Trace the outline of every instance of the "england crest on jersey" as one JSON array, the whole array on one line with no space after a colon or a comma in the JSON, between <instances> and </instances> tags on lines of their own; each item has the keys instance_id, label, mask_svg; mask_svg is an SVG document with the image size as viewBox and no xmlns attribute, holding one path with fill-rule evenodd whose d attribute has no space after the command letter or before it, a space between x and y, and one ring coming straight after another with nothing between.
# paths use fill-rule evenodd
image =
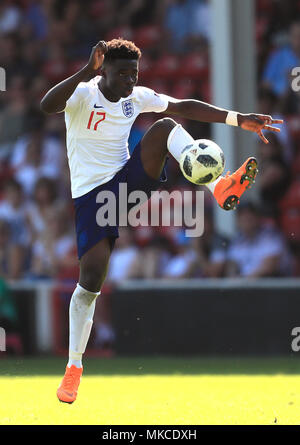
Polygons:
<instances>
[{"instance_id":1,"label":"england crest on jersey","mask_svg":"<svg viewBox=\"0 0 300 445\"><path fill-rule=\"evenodd\" d=\"M134 108L132 99L129 99L122 102L122 107L124 115L129 118L133 116L134 112Z\"/></svg>"}]
</instances>

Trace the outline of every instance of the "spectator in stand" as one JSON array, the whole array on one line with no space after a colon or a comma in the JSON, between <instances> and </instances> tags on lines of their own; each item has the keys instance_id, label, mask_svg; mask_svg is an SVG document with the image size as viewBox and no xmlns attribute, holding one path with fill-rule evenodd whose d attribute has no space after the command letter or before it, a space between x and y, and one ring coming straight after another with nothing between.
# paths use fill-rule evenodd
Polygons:
<instances>
[{"instance_id":1,"label":"spectator in stand","mask_svg":"<svg viewBox=\"0 0 300 445\"><path fill-rule=\"evenodd\" d=\"M276 134L276 135L281 144L281 145L285 147L283 153L282 153L286 162L290 162L293 156L293 146L290 135L288 127L284 116L280 111L279 97L268 87L260 87L258 91L258 107L259 113L268 115L272 115L276 119L282 119L284 123L280 126L281 132Z\"/></svg>"},{"instance_id":2,"label":"spectator in stand","mask_svg":"<svg viewBox=\"0 0 300 445\"><path fill-rule=\"evenodd\" d=\"M65 49L59 43L55 41L55 42L47 48L47 59L42 68L42 72L45 77L53 84L59 82L65 78L68 74L68 70L67 57Z\"/></svg>"},{"instance_id":3,"label":"spectator in stand","mask_svg":"<svg viewBox=\"0 0 300 445\"><path fill-rule=\"evenodd\" d=\"M7 274L6 277L13 278L21 278L28 266L31 238L26 216L26 205L24 202L24 197L21 185L15 179L11 179L6 182L4 190L4 198L0 203L0 219L2 222L3 237L7 236L11 245L5 246L5 242L3 245L2 254L3 254L2 271ZM5 252L7 252L8 258L5 260ZM8 225L6 229L4 222Z\"/></svg>"},{"instance_id":4,"label":"spectator in stand","mask_svg":"<svg viewBox=\"0 0 300 445\"><path fill-rule=\"evenodd\" d=\"M164 269L172 254L175 250L172 240L166 233L164 234L160 233L160 227L154 228L150 226L139 226L134 229L134 244L138 247L139 253L138 260L135 264L134 273L135 278L150 279L161 278ZM170 235L171 230L167 232Z\"/></svg>"},{"instance_id":5,"label":"spectator in stand","mask_svg":"<svg viewBox=\"0 0 300 445\"><path fill-rule=\"evenodd\" d=\"M257 206L249 202L245 204L240 205L238 209L238 223L239 233L229 244L227 259L227 276L238 276L250 278L273 277L285 275L289 274L290 260L285 243L280 233L275 229L264 226Z\"/></svg>"},{"instance_id":6,"label":"spectator in stand","mask_svg":"<svg viewBox=\"0 0 300 445\"><path fill-rule=\"evenodd\" d=\"M0 219L6 221L9 225L11 234L16 243L24 247L24 249L28 248L31 240L30 234L27 222L26 208L26 204L24 202L24 197L22 188L20 183L18 183L15 179L11 179L5 184L4 195L4 199L0 203Z\"/></svg>"},{"instance_id":7,"label":"spectator in stand","mask_svg":"<svg viewBox=\"0 0 300 445\"><path fill-rule=\"evenodd\" d=\"M194 11L191 23L191 37L199 38L203 38L209 43L211 42L212 32L212 8L210 0L201 0L198 4Z\"/></svg>"},{"instance_id":8,"label":"spectator in stand","mask_svg":"<svg viewBox=\"0 0 300 445\"><path fill-rule=\"evenodd\" d=\"M21 17L21 12L19 8L15 3L10 0L2 0L0 6L0 35L16 31L20 23Z\"/></svg>"},{"instance_id":9,"label":"spectator in stand","mask_svg":"<svg viewBox=\"0 0 300 445\"><path fill-rule=\"evenodd\" d=\"M194 239L193 244L197 255L195 265L194 276L208 278L218 278L224 276L227 256L227 250L229 242L227 238L219 234L215 231L213 217L211 210L206 210L204 214L204 231L202 236Z\"/></svg>"},{"instance_id":10,"label":"spectator in stand","mask_svg":"<svg viewBox=\"0 0 300 445\"><path fill-rule=\"evenodd\" d=\"M29 136L23 147L23 152L20 159L24 158L22 163L19 158L16 168L16 162L14 165L16 169L15 178L22 184L24 191L27 196L32 196L36 182L42 177L48 177L54 179L59 178L60 170L54 162L47 162L47 153L49 153L49 145L45 139L46 139L41 131L35 131L29 135Z\"/></svg>"},{"instance_id":11,"label":"spectator in stand","mask_svg":"<svg viewBox=\"0 0 300 445\"><path fill-rule=\"evenodd\" d=\"M164 26L170 33L170 38L169 47L175 52L181 52L186 50L185 43L188 38L192 35L194 37L202 33L195 19L197 17L199 8L203 8L201 0L173 0L166 2L165 22Z\"/></svg>"},{"instance_id":12,"label":"spectator in stand","mask_svg":"<svg viewBox=\"0 0 300 445\"><path fill-rule=\"evenodd\" d=\"M279 215L279 210L278 205L282 197L286 191L290 183L291 176L289 167L284 157L285 147L281 145L280 141L277 135L272 133L268 136L269 144L266 144L258 142L258 148L260 172L259 174L260 194L262 202L263 214L266 216L277 219Z\"/></svg>"},{"instance_id":13,"label":"spectator in stand","mask_svg":"<svg viewBox=\"0 0 300 445\"><path fill-rule=\"evenodd\" d=\"M29 25L32 30L32 34L34 39L40 40L44 40L48 34L49 28L49 22L51 22L52 16L52 10L51 6L53 5L54 1L44 2L39 2L35 0L29 0L24 17L24 22Z\"/></svg>"},{"instance_id":14,"label":"spectator in stand","mask_svg":"<svg viewBox=\"0 0 300 445\"><path fill-rule=\"evenodd\" d=\"M18 138L24 133L26 118L28 107L24 78L18 74L10 78L7 75L8 83L7 90L3 96L5 97L5 105L1 111L0 109L0 161L4 161L6 162L11 154L13 147Z\"/></svg>"},{"instance_id":15,"label":"spectator in stand","mask_svg":"<svg viewBox=\"0 0 300 445\"><path fill-rule=\"evenodd\" d=\"M28 41L24 41L23 46L21 57L22 63L22 76L24 76L28 85L32 88L36 87L36 83L40 77L45 84L45 90L47 87L47 81L45 77L41 75L42 51L41 47L40 42L29 39ZM33 80L34 78L34 82L30 82ZM42 90L40 97L42 96ZM38 104L38 101L35 103Z\"/></svg>"},{"instance_id":16,"label":"spectator in stand","mask_svg":"<svg viewBox=\"0 0 300 445\"><path fill-rule=\"evenodd\" d=\"M132 229L129 227L120 227L119 231L120 237L117 239L116 244L111 256L110 261L109 269L107 277L107 281L113 283L117 283L123 280L130 278L135 277L137 273L136 271L139 260L139 254L138 249L134 246L133 242Z\"/></svg>"},{"instance_id":17,"label":"spectator in stand","mask_svg":"<svg viewBox=\"0 0 300 445\"><path fill-rule=\"evenodd\" d=\"M281 48L276 49L268 58L264 71L262 81L264 85L270 88L274 93L280 97L284 96L290 88L291 78L291 72L293 68L300 65L300 21L298 20L291 24L289 32L289 43Z\"/></svg>"},{"instance_id":18,"label":"spectator in stand","mask_svg":"<svg viewBox=\"0 0 300 445\"><path fill-rule=\"evenodd\" d=\"M21 279L24 273L24 260L25 256L24 247L16 237L15 233L11 228L8 222L2 219L0 222L0 277L5 279L14 280Z\"/></svg>"},{"instance_id":19,"label":"spectator in stand","mask_svg":"<svg viewBox=\"0 0 300 445\"><path fill-rule=\"evenodd\" d=\"M71 261L77 262L77 259L74 255L74 237L70 233L68 222L69 220L68 215L65 208L58 207L49 211L46 220L46 228L40 235L38 239L34 242L32 252L33 257L32 259L31 278L55 278L62 269L70 266Z\"/></svg>"},{"instance_id":20,"label":"spectator in stand","mask_svg":"<svg viewBox=\"0 0 300 445\"><path fill-rule=\"evenodd\" d=\"M134 28L138 28L142 26L155 23L158 17L163 2L156 0L130 0L125 3L121 0L118 5L121 9L120 11L122 19L122 23L127 23L130 27Z\"/></svg>"},{"instance_id":21,"label":"spectator in stand","mask_svg":"<svg viewBox=\"0 0 300 445\"><path fill-rule=\"evenodd\" d=\"M197 255L195 250L192 245L192 238L186 237L183 229L178 232L176 243L176 253L167 262L163 270L162 274L162 278L187 278L193 276L194 272Z\"/></svg>"},{"instance_id":22,"label":"spectator in stand","mask_svg":"<svg viewBox=\"0 0 300 445\"><path fill-rule=\"evenodd\" d=\"M26 159L30 145L33 144L40 146L41 164L43 169L47 172L46 176L53 177L58 177L60 173L64 149L63 142L62 127L63 123L60 115L56 115L50 116L45 119L40 112L33 108L27 116L25 121L26 125L26 130L14 145L11 154L9 162L10 168L16 172L20 170L26 163Z\"/></svg>"},{"instance_id":23,"label":"spectator in stand","mask_svg":"<svg viewBox=\"0 0 300 445\"><path fill-rule=\"evenodd\" d=\"M57 206L57 191L56 182L49 178L43 177L36 182L34 191L33 195L33 199L28 202L26 209L27 220L29 225L32 240L35 241L42 233L46 231L47 221L47 217L50 212L54 210Z\"/></svg>"}]
</instances>

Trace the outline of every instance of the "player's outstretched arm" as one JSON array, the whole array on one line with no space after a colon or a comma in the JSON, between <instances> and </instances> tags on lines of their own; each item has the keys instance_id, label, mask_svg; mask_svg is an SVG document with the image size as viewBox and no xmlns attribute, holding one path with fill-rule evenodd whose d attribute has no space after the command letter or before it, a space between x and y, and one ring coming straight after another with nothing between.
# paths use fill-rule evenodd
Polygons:
<instances>
[{"instance_id":1,"label":"player's outstretched arm","mask_svg":"<svg viewBox=\"0 0 300 445\"><path fill-rule=\"evenodd\" d=\"M170 102L164 114L171 115L176 115L187 119L196 120L201 122L222 123L239 126L245 130L251 131L257 133L264 143L268 143L268 141L261 131L263 130L268 130L276 132L280 132L280 128L273 127L273 124L280 124L284 122L282 120L274 119L271 116L259 114L245 114L232 112L228 110L216 107L212 105L196 100L188 99L174 102Z\"/></svg>"},{"instance_id":2,"label":"player's outstretched arm","mask_svg":"<svg viewBox=\"0 0 300 445\"><path fill-rule=\"evenodd\" d=\"M265 143L269 143L268 139L263 134L262 130L267 130L275 132L280 132L280 129L276 127L273 127L273 124L282 124L284 120L278 119L273 119L272 116L267 115L255 114L244 114L238 113L238 125L245 130L251 131L257 133L261 139Z\"/></svg>"},{"instance_id":3,"label":"player's outstretched arm","mask_svg":"<svg viewBox=\"0 0 300 445\"><path fill-rule=\"evenodd\" d=\"M88 63L79 71L70 77L64 80L56 85L48 91L41 101L40 106L42 111L50 114L60 112L65 109L66 103L67 101L73 93L79 83L85 80L87 76L92 74L101 67L107 49L105 41L101 41L93 47Z\"/></svg>"}]
</instances>

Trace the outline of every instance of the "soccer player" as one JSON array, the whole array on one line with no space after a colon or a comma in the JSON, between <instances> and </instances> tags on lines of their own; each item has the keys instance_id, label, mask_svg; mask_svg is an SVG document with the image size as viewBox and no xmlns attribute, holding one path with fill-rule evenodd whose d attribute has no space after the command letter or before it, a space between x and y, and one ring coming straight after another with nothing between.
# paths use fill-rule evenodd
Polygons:
<instances>
[{"instance_id":1,"label":"soccer player","mask_svg":"<svg viewBox=\"0 0 300 445\"><path fill-rule=\"evenodd\" d=\"M281 122L265 115L243 114L218 108L196 100L178 100L137 85L141 52L133 42L115 38L109 42L101 41L92 49L88 63L79 71L50 89L41 101L41 109L47 113L65 112L67 135L67 149L71 178L72 197L74 201L78 252L80 263L80 277L71 299L69 311L69 359L64 377L57 391L58 400L71 404L76 398L82 372L82 359L90 334L96 302L106 275L111 252L118 234L118 225L99 226L95 216L101 204L96 201L97 194L102 191L112 191L118 200L118 185L126 182L128 192L142 189L150 198L151 192L159 188L166 159L170 153L178 162L182 149L193 141L191 135L172 118L166 117L155 122L146 133L129 158L128 139L131 127L139 114L145 112L156 112L171 116L206 122L226 123L257 133L264 142L268 142L261 130L281 131L271 125ZM234 209L243 193L254 181L257 171L257 160L251 157L233 174L219 177L216 181L207 185L219 205L226 210Z\"/></svg>"}]
</instances>

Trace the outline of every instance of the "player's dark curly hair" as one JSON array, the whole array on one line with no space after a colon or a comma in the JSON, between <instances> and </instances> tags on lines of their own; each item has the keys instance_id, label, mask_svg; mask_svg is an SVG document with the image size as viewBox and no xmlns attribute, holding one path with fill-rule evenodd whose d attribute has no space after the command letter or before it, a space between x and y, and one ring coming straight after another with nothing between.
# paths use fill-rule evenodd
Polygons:
<instances>
[{"instance_id":1,"label":"player's dark curly hair","mask_svg":"<svg viewBox=\"0 0 300 445\"><path fill-rule=\"evenodd\" d=\"M123 59L130 59L139 60L142 54L140 49L131 41L125 40L121 38L117 38L119 39L114 39L106 42L107 47L107 51L105 54L105 61L109 61L122 58Z\"/></svg>"}]
</instances>

